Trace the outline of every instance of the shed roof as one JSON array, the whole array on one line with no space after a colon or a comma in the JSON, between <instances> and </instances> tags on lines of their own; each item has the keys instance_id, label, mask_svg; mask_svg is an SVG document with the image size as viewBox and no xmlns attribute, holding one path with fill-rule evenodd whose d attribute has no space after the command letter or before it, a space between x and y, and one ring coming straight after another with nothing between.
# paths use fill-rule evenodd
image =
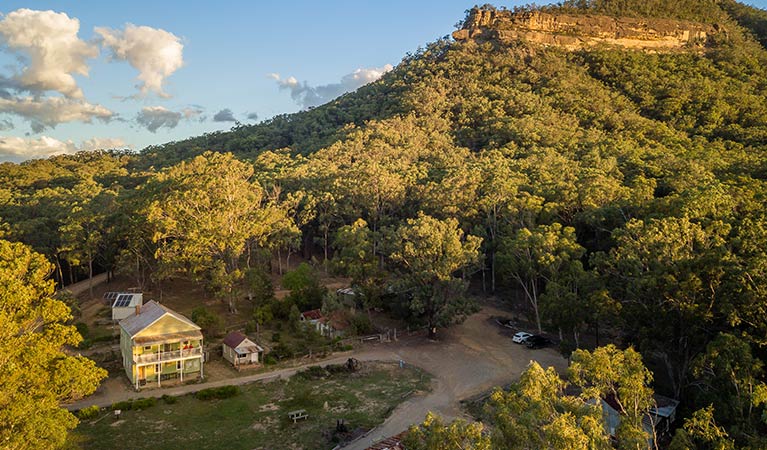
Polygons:
<instances>
[{"instance_id":1,"label":"shed roof","mask_svg":"<svg viewBox=\"0 0 767 450\"><path fill-rule=\"evenodd\" d=\"M143 293L128 293L118 292L120 293L115 293L116 295L112 304L112 308L132 308L142 303L143 297Z\"/></svg>"},{"instance_id":2,"label":"shed roof","mask_svg":"<svg viewBox=\"0 0 767 450\"><path fill-rule=\"evenodd\" d=\"M305 320L317 320L322 319L323 315L320 309L315 309L308 311L300 313Z\"/></svg>"},{"instance_id":3,"label":"shed roof","mask_svg":"<svg viewBox=\"0 0 767 450\"><path fill-rule=\"evenodd\" d=\"M200 330L200 327L184 316L152 300L142 306L140 312L120 321L120 326L132 337L159 320L164 316L168 315L192 327L196 330Z\"/></svg>"},{"instance_id":4,"label":"shed roof","mask_svg":"<svg viewBox=\"0 0 767 450\"><path fill-rule=\"evenodd\" d=\"M223 343L231 348L235 348L248 337L237 331L233 331L228 334L224 339Z\"/></svg>"}]
</instances>

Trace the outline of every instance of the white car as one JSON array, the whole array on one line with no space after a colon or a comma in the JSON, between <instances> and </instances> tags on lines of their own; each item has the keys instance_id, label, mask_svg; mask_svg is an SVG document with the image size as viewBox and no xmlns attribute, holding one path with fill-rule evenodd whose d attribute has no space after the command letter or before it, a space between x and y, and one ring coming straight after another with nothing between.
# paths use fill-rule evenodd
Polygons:
<instances>
[{"instance_id":1,"label":"white car","mask_svg":"<svg viewBox=\"0 0 767 450\"><path fill-rule=\"evenodd\" d=\"M525 340L531 336L533 335L531 333L523 332L518 332L512 337L512 341L515 343L521 344L525 342Z\"/></svg>"}]
</instances>

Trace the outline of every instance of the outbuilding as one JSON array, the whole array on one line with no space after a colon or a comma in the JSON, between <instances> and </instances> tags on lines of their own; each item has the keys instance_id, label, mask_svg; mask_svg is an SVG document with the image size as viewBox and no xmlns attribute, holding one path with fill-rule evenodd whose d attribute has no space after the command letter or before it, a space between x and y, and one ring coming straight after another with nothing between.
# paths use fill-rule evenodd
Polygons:
<instances>
[{"instance_id":1,"label":"outbuilding","mask_svg":"<svg viewBox=\"0 0 767 450\"><path fill-rule=\"evenodd\" d=\"M241 333L236 331L230 333L224 338L223 345L223 354L224 358L238 368L241 366L261 363L263 360L264 349Z\"/></svg>"},{"instance_id":2,"label":"outbuilding","mask_svg":"<svg viewBox=\"0 0 767 450\"><path fill-rule=\"evenodd\" d=\"M114 299L111 306L112 318L113 321L119 321L138 313L140 307L143 303L143 294L137 293L117 292L119 293L114 293Z\"/></svg>"}]
</instances>

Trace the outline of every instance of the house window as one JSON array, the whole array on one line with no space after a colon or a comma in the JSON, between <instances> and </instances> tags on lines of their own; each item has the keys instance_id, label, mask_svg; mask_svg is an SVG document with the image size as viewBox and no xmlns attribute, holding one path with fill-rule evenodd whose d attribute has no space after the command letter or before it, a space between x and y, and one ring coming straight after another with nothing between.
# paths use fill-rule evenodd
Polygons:
<instances>
[{"instance_id":1,"label":"house window","mask_svg":"<svg viewBox=\"0 0 767 450\"><path fill-rule=\"evenodd\" d=\"M161 364L156 364L155 367L155 371L156 373L160 373L161 371Z\"/></svg>"},{"instance_id":2,"label":"house window","mask_svg":"<svg viewBox=\"0 0 767 450\"><path fill-rule=\"evenodd\" d=\"M178 362L177 360L176 366L176 370L179 371L180 371L182 366L182 362L180 359Z\"/></svg>"},{"instance_id":3,"label":"house window","mask_svg":"<svg viewBox=\"0 0 767 450\"><path fill-rule=\"evenodd\" d=\"M144 346L144 350L146 351L150 351L152 347L150 346Z\"/></svg>"}]
</instances>

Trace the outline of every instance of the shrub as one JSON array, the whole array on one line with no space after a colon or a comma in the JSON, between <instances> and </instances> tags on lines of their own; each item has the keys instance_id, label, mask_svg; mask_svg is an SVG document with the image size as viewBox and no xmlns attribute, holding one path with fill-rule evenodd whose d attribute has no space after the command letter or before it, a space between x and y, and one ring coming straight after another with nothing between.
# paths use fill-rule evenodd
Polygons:
<instances>
[{"instance_id":1,"label":"shrub","mask_svg":"<svg viewBox=\"0 0 767 450\"><path fill-rule=\"evenodd\" d=\"M353 331L356 335L364 335L372 333L375 330L370 319L367 315L357 314L352 316L350 320L350 324Z\"/></svg>"},{"instance_id":2,"label":"shrub","mask_svg":"<svg viewBox=\"0 0 767 450\"><path fill-rule=\"evenodd\" d=\"M264 358L264 364L267 365L273 365L277 363L277 359L271 354L267 354Z\"/></svg>"},{"instance_id":3,"label":"shrub","mask_svg":"<svg viewBox=\"0 0 767 450\"><path fill-rule=\"evenodd\" d=\"M295 355L295 351L292 346L282 343L278 343L272 350L271 355L276 358L279 359L291 358Z\"/></svg>"},{"instance_id":4,"label":"shrub","mask_svg":"<svg viewBox=\"0 0 767 450\"><path fill-rule=\"evenodd\" d=\"M114 410L120 410L124 411L131 410L133 405L133 403L130 399L126 401L122 401L114 403L111 405L111 409Z\"/></svg>"},{"instance_id":5,"label":"shrub","mask_svg":"<svg viewBox=\"0 0 767 450\"><path fill-rule=\"evenodd\" d=\"M223 322L220 316L214 312L209 310L205 306L201 306L194 309L191 313L191 320L203 329L204 334L213 335L217 335L221 327Z\"/></svg>"},{"instance_id":6,"label":"shrub","mask_svg":"<svg viewBox=\"0 0 767 450\"><path fill-rule=\"evenodd\" d=\"M333 374L344 373L348 371L346 365L344 364L330 364L326 366L325 367L325 368L329 374Z\"/></svg>"},{"instance_id":7,"label":"shrub","mask_svg":"<svg viewBox=\"0 0 767 450\"><path fill-rule=\"evenodd\" d=\"M100 412L100 408L96 405L91 406L87 407L80 410L76 413L77 417L82 420L88 420L93 418L97 416Z\"/></svg>"},{"instance_id":8,"label":"shrub","mask_svg":"<svg viewBox=\"0 0 767 450\"><path fill-rule=\"evenodd\" d=\"M88 325L82 322L76 322L75 326L79 334L85 339L89 337L89 329Z\"/></svg>"},{"instance_id":9,"label":"shrub","mask_svg":"<svg viewBox=\"0 0 767 450\"><path fill-rule=\"evenodd\" d=\"M155 406L157 402L157 399L153 397L146 398L134 400L132 405L132 409L136 410L140 410L149 408Z\"/></svg>"},{"instance_id":10,"label":"shrub","mask_svg":"<svg viewBox=\"0 0 767 450\"><path fill-rule=\"evenodd\" d=\"M195 393L195 397L199 400L224 399L233 397L239 394L240 390L239 387L231 385L214 388L210 388L199 391Z\"/></svg>"},{"instance_id":11,"label":"shrub","mask_svg":"<svg viewBox=\"0 0 767 450\"><path fill-rule=\"evenodd\" d=\"M173 404L177 403L178 399L174 396L170 396L170 395L165 394L160 398L167 404Z\"/></svg>"}]
</instances>

